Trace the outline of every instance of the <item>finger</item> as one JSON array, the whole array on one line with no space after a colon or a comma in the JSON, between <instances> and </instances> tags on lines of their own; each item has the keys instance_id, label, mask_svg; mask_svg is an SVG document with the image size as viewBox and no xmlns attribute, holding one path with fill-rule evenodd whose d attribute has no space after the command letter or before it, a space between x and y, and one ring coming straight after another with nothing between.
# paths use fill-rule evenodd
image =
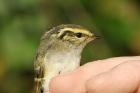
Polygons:
<instances>
[{"instance_id":1,"label":"finger","mask_svg":"<svg viewBox=\"0 0 140 93\"><path fill-rule=\"evenodd\" d=\"M86 82L86 88L88 92L89 93L140 93L138 92L140 89L139 90L140 78L140 59L139 61L135 61L125 62L119 65L108 72L102 74L92 78Z\"/></svg>"},{"instance_id":2,"label":"finger","mask_svg":"<svg viewBox=\"0 0 140 93\"><path fill-rule=\"evenodd\" d=\"M83 76L83 72L79 70L78 70L73 73L66 74L62 75L60 75L56 77L51 80L50 87L51 93L86 93L85 86L84 87L85 81Z\"/></svg>"},{"instance_id":3,"label":"finger","mask_svg":"<svg viewBox=\"0 0 140 93\"><path fill-rule=\"evenodd\" d=\"M62 93L86 93L85 82L91 77L104 72L121 63L128 60L140 59L140 57L120 57L118 58L112 58L104 60L101 60L93 62L88 63L83 66L79 67L78 69L71 73L67 74L60 75L52 79L50 83L50 89L52 93L59 93L57 92Z\"/></svg>"}]
</instances>

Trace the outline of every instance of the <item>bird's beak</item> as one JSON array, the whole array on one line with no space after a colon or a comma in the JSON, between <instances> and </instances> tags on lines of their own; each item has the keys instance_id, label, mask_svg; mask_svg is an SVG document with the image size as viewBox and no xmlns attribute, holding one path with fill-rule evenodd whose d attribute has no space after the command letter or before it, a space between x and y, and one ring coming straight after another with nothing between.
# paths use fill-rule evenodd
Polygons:
<instances>
[{"instance_id":1,"label":"bird's beak","mask_svg":"<svg viewBox=\"0 0 140 93\"><path fill-rule=\"evenodd\" d=\"M103 37L99 36L94 36L94 39L101 39Z\"/></svg>"},{"instance_id":2,"label":"bird's beak","mask_svg":"<svg viewBox=\"0 0 140 93\"><path fill-rule=\"evenodd\" d=\"M101 39L101 37L99 36L91 35L93 36L89 36L88 40L91 40L89 41L97 39Z\"/></svg>"}]
</instances>

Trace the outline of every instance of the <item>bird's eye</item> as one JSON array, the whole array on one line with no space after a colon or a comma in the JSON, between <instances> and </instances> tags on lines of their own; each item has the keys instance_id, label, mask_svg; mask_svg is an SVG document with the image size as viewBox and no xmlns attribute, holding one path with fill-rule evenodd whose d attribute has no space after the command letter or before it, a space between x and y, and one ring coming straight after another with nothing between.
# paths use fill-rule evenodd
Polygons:
<instances>
[{"instance_id":1,"label":"bird's eye","mask_svg":"<svg viewBox=\"0 0 140 93\"><path fill-rule=\"evenodd\" d=\"M79 39L80 38L82 37L82 33L76 33L76 35Z\"/></svg>"}]
</instances>

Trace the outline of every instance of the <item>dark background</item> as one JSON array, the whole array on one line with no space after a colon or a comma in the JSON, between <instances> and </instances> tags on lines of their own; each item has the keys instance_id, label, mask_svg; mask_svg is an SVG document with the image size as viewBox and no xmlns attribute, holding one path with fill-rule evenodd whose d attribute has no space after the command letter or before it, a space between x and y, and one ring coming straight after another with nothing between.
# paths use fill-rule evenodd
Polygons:
<instances>
[{"instance_id":1,"label":"dark background","mask_svg":"<svg viewBox=\"0 0 140 93\"><path fill-rule=\"evenodd\" d=\"M123 56L133 56L140 55L140 0L1 0L0 3L0 93L31 93L33 89L33 65L34 55L36 51L39 44L39 40L44 31L49 27L56 26L62 24L77 24L81 25L86 28L92 32L96 35L99 35L103 37L103 39L90 42L85 48L82 54L82 62L83 64L90 61L101 59L105 59L110 57Z\"/></svg>"}]
</instances>

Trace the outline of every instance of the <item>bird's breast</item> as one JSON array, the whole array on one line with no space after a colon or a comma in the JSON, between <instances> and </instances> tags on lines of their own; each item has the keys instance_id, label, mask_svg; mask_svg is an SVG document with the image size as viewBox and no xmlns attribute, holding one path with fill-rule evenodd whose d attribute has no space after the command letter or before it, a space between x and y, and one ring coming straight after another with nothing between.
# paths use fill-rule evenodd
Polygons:
<instances>
[{"instance_id":1,"label":"bird's breast","mask_svg":"<svg viewBox=\"0 0 140 93\"><path fill-rule=\"evenodd\" d=\"M80 64L81 54L73 53L74 52L69 52L65 53L61 52L60 53L56 53L51 56L52 55L46 54L45 60L46 64L45 62L45 66L48 70L48 71L53 69L53 70L61 72L66 72L75 70L78 66L79 67Z\"/></svg>"}]
</instances>

